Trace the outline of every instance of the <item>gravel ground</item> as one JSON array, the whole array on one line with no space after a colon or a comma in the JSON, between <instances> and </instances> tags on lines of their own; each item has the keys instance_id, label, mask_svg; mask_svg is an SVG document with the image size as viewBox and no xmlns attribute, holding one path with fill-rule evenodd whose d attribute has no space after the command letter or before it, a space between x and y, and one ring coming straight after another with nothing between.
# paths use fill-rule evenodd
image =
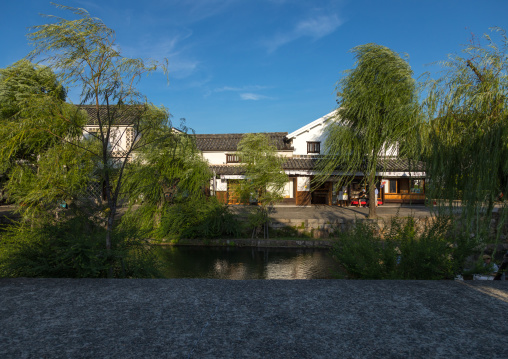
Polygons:
<instances>
[{"instance_id":1,"label":"gravel ground","mask_svg":"<svg viewBox=\"0 0 508 359\"><path fill-rule=\"evenodd\" d=\"M19 279L0 279L0 358L508 358L508 282L478 281L461 282L447 281L372 281L316 280L287 281L271 280L236 281L196 279L154 280L62 279Z\"/></svg>"}]
</instances>

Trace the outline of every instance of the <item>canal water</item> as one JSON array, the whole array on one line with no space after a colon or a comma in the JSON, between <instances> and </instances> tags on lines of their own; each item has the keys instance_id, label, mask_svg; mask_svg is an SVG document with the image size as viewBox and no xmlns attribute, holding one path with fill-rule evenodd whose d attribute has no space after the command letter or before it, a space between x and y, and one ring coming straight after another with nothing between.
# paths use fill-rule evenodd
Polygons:
<instances>
[{"instance_id":1,"label":"canal water","mask_svg":"<svg viewBox=\"0 0 508 359\"><path fill-rule=\"evenodd\" d=\"M340 270L337 263L332 259L327 249L262 248L229 247L168 246L160 248L160 257L166 265L164 272L165 278L207 278L240 280L251 279L325 279L336 278Z\"/></svg>"}]
</instances>

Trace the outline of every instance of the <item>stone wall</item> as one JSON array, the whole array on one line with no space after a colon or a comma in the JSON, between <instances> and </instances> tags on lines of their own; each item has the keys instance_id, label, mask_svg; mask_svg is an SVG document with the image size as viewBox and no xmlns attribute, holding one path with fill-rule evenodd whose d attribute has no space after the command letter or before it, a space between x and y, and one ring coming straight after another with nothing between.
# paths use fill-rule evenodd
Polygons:
<instances>
[{"instance_id":1,"label":"stone wall","mask_svg":"<svg viewBox=\"0 0 508 359\"><path fill-rule=\"evenodd\" d=\"M339 231L343 231L353 226L355 222L362 221L368 221L376 223L379 228L383 228L385 223L381 220L377 220L361 219L351 220L339 218L330 220L320 219L281 219L273 220L269 223L270 228L282 230L289 227L296 230L301 235L307 235L313 238L328 238L334 232Z\"/></svg>"}]
</instances>

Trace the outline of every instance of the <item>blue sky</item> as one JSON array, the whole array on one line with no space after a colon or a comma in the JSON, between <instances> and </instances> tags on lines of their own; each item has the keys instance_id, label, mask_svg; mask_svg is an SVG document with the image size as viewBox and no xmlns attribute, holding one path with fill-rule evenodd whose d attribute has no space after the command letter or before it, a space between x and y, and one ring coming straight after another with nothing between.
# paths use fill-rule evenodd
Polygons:
<instances>
[{"instance_id":1,"label":"blue sky","mask_svg":"<svg viewBox=\"0 0 508 359\"><path fill-rule=\"evenodd\" d=\"M349 50L355 46L371 42L386 46L399 53L407 53L416 78L426 71L435 74L438 68L429 64L446 59L447 54L460 52L462 44L468 43L472 33L479 35L488 32L490 27L497 26L508 29L508 1L504 0L365 0L306 1L292 0L134 0L56 0L61 4L84 8L116 32L117 43L125 56L160 59L169 58L170 85L160 73L141 80L140 88L154 104L167 106L176 125L181 117L198 133L220 133L293 131L335 109L335 84L343 75L343 71L354 67L354 59ZM40 14L51 14L71 18L72 14L58 10L45 0L3 0L0 13L0 49L0 67L6 67L23 57L30 51L26 36L29 27L47 22ZM73 102L79 99L71 94Z\"/></svg>"}]
</instances>

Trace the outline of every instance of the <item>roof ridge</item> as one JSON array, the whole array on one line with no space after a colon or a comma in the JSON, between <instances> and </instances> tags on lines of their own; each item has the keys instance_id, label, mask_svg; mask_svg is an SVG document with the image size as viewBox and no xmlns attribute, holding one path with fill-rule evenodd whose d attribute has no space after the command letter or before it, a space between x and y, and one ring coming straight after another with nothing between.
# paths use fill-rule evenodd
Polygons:
<instances>
[{"instance_id":1,"label":"roof ridge","mask_svg":"<svg viewBox=\"0 0 508 359\"><path fill-rule=\"evenodd\" d=\"M209 136L241 136L252 133L250 132L246 132L244 133L216 133L204 134L200 134L196 133L195 136L202 136L200 137ZM281 136L286 135L289 133L287 132L253 132L256 134L264 134Z\"/></svg>"}]
</instances>

